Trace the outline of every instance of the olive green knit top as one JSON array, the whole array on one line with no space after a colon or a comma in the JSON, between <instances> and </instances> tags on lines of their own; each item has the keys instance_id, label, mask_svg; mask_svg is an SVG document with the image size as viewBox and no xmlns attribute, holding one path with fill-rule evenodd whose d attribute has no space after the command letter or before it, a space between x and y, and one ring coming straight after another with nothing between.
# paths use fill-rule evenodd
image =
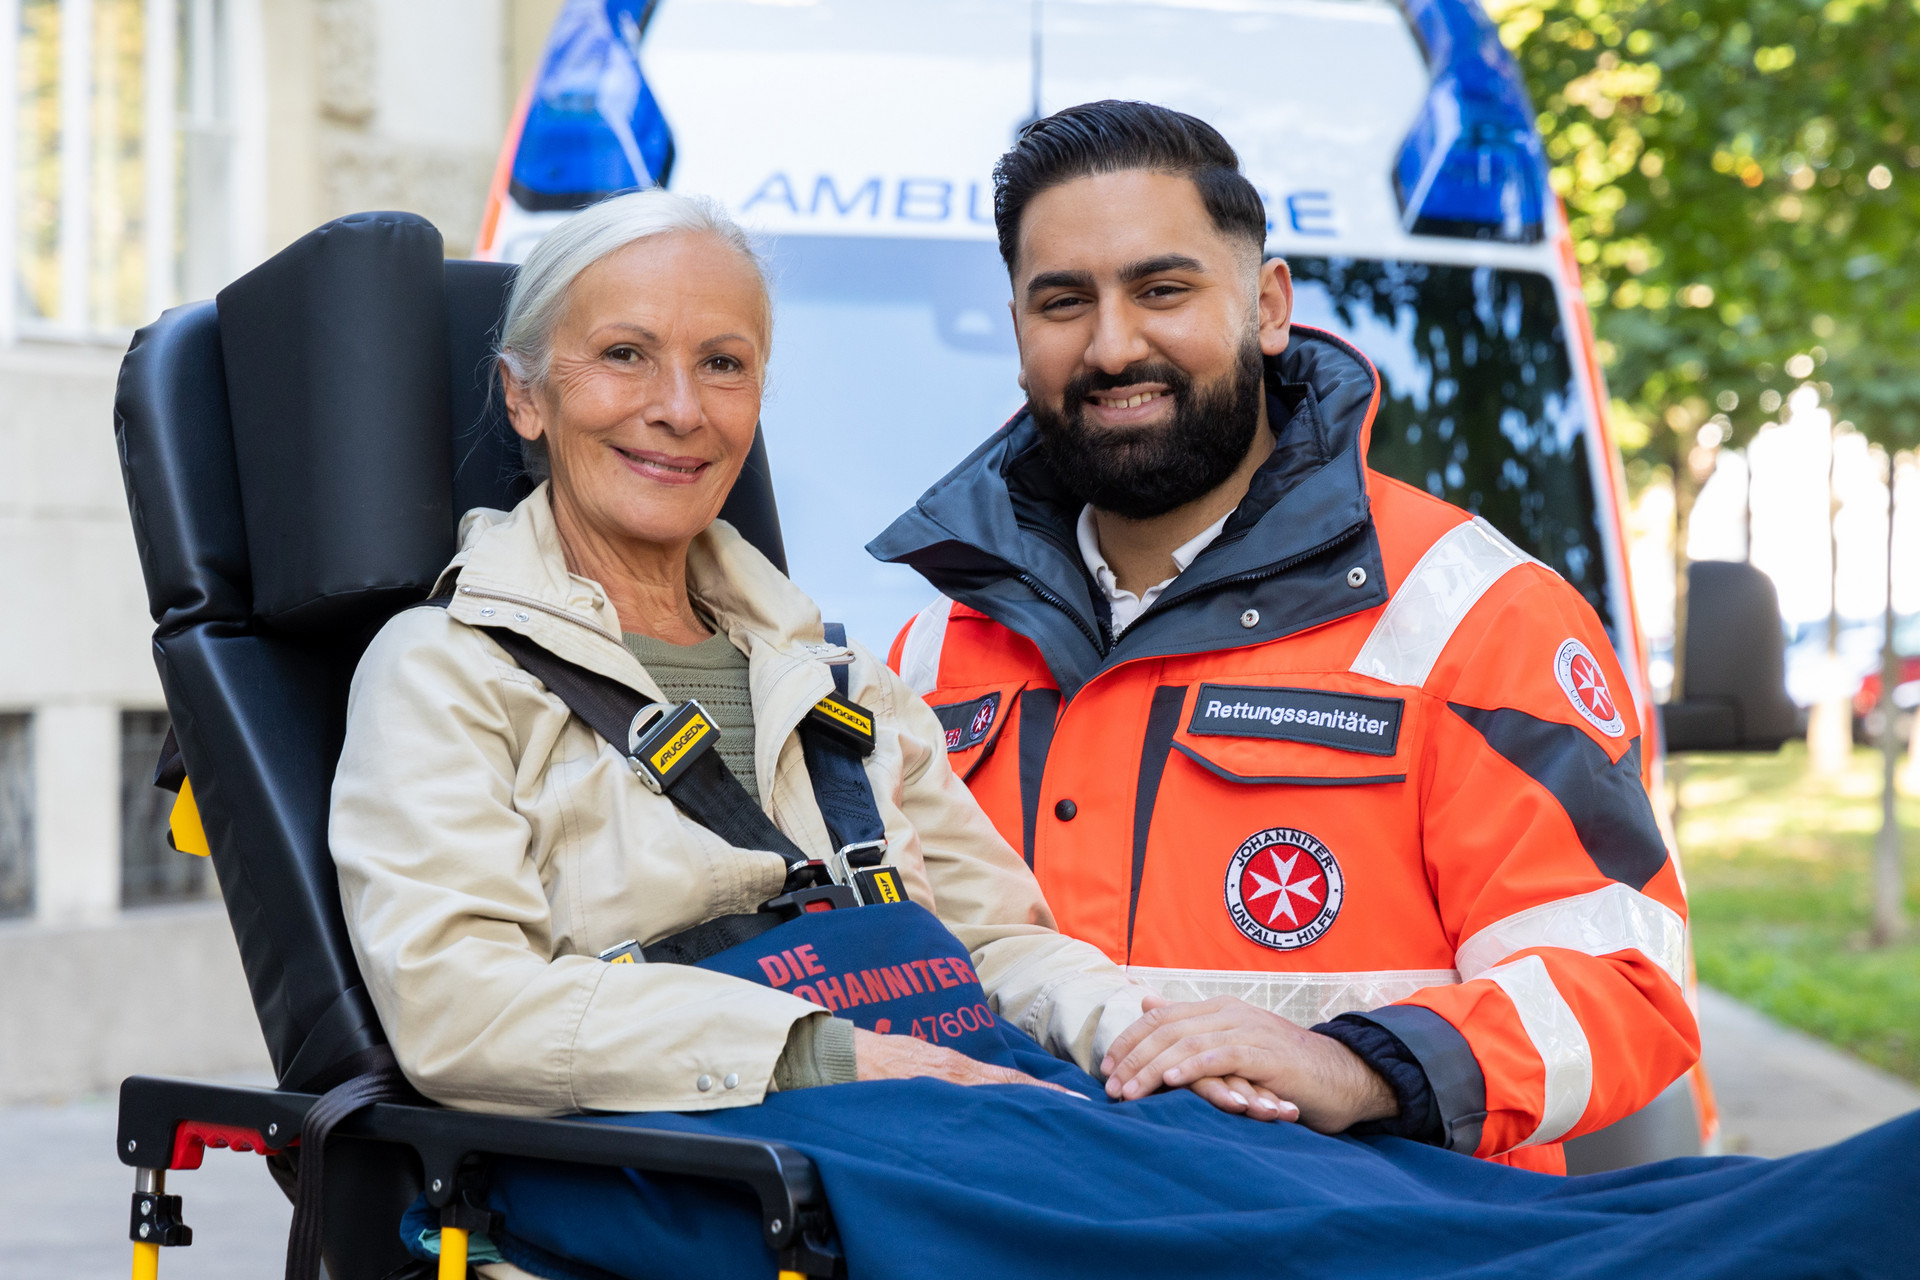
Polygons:
<instances>
[{"instance_id":1,"label":"olive green knit top","mask_svg":"<svg viewBox=\"0 0 1920 1280\"><path fill-rule=\"evenodd\" d=\"M623 640L671 703L698 700L722 733L717 751L751 797L759 798L754 754L755 728L750 691L748 658L722 633L693 645L676 645L637 633L623 632ZM853 1081L857 1076L852 1024L822 1012L794 1023L786 1049L774 1068L773 1087L780 1091Z\"/></svg>"}]
</instances>

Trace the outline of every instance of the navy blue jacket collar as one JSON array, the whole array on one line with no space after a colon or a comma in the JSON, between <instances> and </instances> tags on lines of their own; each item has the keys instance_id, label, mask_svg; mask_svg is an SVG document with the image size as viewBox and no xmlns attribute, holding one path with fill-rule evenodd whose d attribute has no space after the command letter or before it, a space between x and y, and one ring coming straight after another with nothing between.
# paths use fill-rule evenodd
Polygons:
<instances>
[{"instance_id":1,"label":"navy blue jacket collar","mask_svg":"<svg viewBox=\"0 0 1920 1280\"><path fill-rule=\"evenodd\" d=\"M1332 334L1296 326L1287 351L1267 362L1269 410L1277 439L1275 451L1255 475L1246 497L1218 537L1116 643L1107 635L1107 615L1081 560L1073 531L1080 507L1040 458L1037 430L1024 408L867 546L876 559L914 566L935 588L1035 641L1066 698L1106 668L1135 659L1234 648L1278 638L1377 605L1387 598L1378 547L1370 522L1364 452L1377 398L1377 376L1368 360ZM1349 587L1346 575L1356 566L1367 571L1363 587ZM1249 609L1259 621L1244 626Z\"/></svg>"}]
</instances>

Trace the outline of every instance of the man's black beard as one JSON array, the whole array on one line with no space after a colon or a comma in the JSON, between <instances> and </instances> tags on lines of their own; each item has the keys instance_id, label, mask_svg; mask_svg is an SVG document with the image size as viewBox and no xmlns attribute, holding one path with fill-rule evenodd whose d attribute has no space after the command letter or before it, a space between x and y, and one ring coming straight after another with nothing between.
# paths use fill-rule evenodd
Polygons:
<instances>
[{"instance_id":1,"label":"man's black beard","mask_svg":"<svg viewBox=\"0 0 1920 1280\"><path fill-rule=\"evenodd\" d=\"M1247 456L1257 430L1264 388L1262 354L1256 337L1250 336L1242 347L1233 371L1196 393L1191 377L1168 363L1142 362L1111 376L1097 371L1080 374L1064 391L1064 411L1032 401L1030 407L1040 438L1043 457L1063 486L1081 502L1134 521L1159 516L1203 496L1224 483ZM1174 400L1174 418L1168 425L1131 428L1090 428L1084 417L1085 401L1092 393L1142 383L1163 383Z\"/></svg>"}]
</instances>

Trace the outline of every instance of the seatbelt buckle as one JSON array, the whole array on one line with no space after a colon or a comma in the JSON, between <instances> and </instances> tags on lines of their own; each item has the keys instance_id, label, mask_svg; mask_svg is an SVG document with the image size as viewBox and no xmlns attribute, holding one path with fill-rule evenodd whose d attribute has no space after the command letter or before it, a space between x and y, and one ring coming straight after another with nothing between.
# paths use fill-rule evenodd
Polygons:
<instances>
[{"instance_id":1,"label":"seatbelt buckle","mask_svg":"<svg viewBox=\"0 0 1920 1280\"><path fill-rule=\"evenodd\" d=\"M611 964L636 964L647 962L641 947L636 939L628 939L598 953L598 959Z\"/></svg>"},{"instance_id":2,"label":"seatbelt buckle","mask_svg":"<svg viewBox=\"0 0 1920 1280\"><path fill-rule=\"evenodd\" d=\"M874 718L870 711L835 692L831 692L819 700L807 713L806 722L863 757L872 754L875 744Z\"/></svg>"},{"instance_id":3,"label":"seatbelt buckle","mask_svg":"<svg viewBox=\"0 0 1920 1280\"><path fill-rule=\"evenodd\" d=\"M841 848L833 855L832 864L836 873L833 878L842 884L853 885L855 876L859 870L879 866L883 860L888 847L885 837L876 840L852 843Z\"/></svg>"},{"instance_id":4,"label":"seatbelt buckle","mask_svg":"<svg viewBox=\"0 0 1920 1280\"><path fill-rule=\"evenodd\" d=\"M691 699L674 707L651 704L635 715L629 730L628 760L643 784L655 794L665 795L701 757L716 745L722 733L698 701Z\"/></svg>"},{"instance_id":5,"label":"seatbelt buckle","mask_svg":"<svg viewBox=\"0 0 1920 1280\"><path fill-rule=\"evenodd\" d=\"M784 921L795 919L804 914L857 907L861 904L853 889L843 885L830 882L789 891L770 899L761 905L760 910L778 915Z\"/></svg>"},{"instance_id":6,"label":"seatbelt buckle","mask_svg":"<svg viewBox=\"0 0 1920 1280\"><path fill-rule=\"evenodd\" d=\"M852 887L865 906L904 903L907 899L897 868L889 866L877 866L854 871L851 880Z\"/></svg>"}]
</instances>

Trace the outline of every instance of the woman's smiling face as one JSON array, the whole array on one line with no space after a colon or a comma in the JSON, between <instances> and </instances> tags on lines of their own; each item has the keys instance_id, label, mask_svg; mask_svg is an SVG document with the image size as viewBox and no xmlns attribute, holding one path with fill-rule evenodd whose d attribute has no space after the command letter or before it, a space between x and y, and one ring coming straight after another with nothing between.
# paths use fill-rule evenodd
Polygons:
<instances>
[{"instance_id":1,"label":"woman's smiling face","mask_svg":"<svg viewBox=\"0 0 1920 1280\"><path fill-rule=\"evenodd\" d=\"M600 539L682 548L717 516L751 447L759 416L770 329L768 300L756 268L734 248L705 232L674 232L635 242L594 264L575 279L553 337L546 385L524 388L507 379L508 406L515 431L546 442L555 502Z\"/></svg>"}]
</instances>

